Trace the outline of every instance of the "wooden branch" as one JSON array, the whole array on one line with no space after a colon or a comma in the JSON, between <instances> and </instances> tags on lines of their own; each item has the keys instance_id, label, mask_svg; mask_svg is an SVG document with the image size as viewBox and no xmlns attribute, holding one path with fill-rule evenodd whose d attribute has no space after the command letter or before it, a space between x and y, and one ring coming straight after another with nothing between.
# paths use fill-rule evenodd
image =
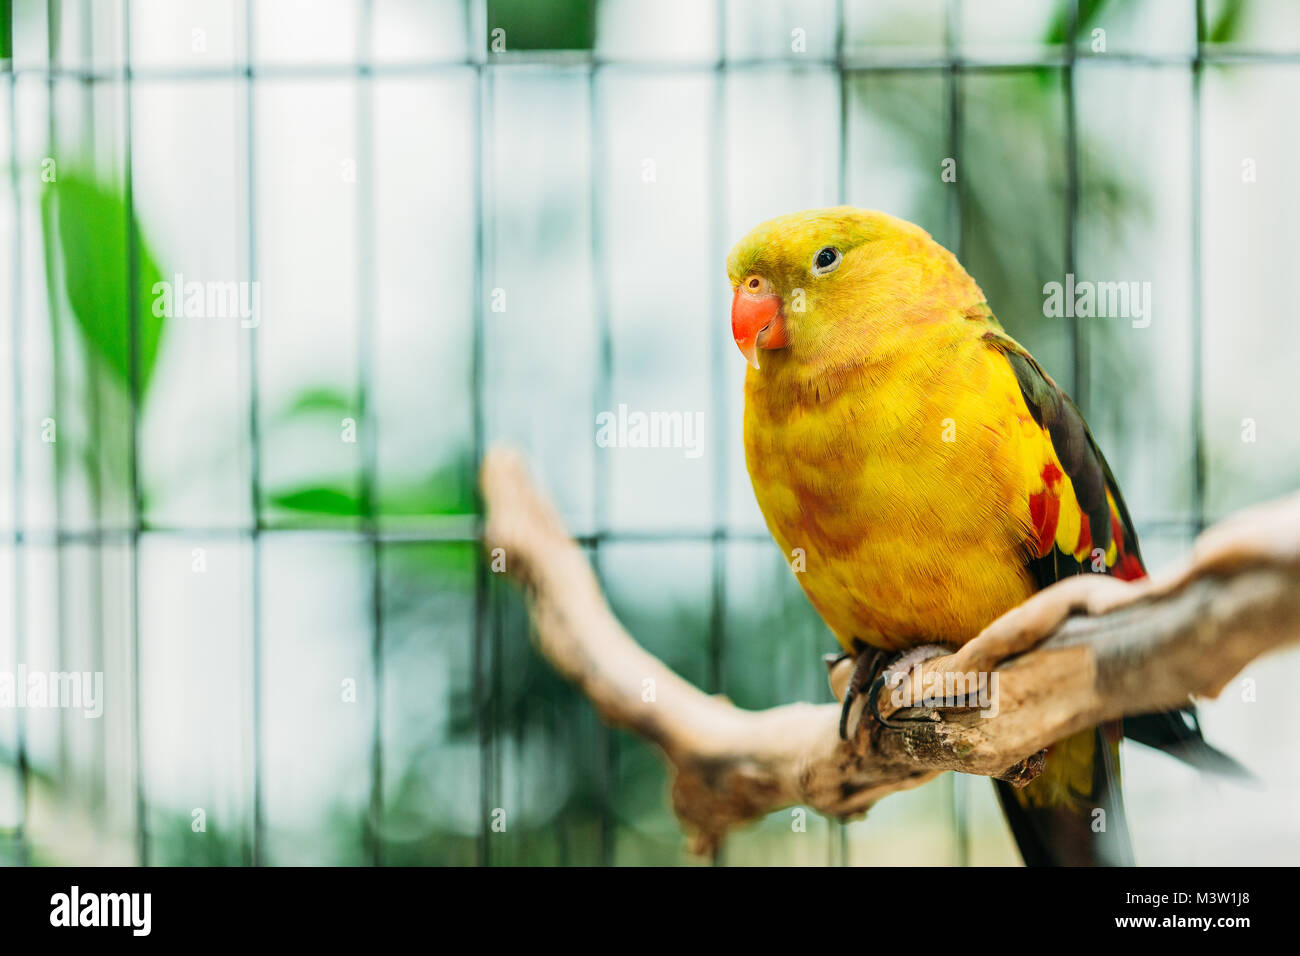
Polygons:
<instances>
[{"instance_id":1,"label":"wooden branch","mask_svg":"<svg viewBox=\"0 0 1300 956\"><path fill-rule=\"evenodd\" d=\"M552 504L535 488L520 457L497 449L485 458L480 478L487 510L486 547L503 549L507 571L526 591L537 649L586 694L606 722L626 728L658 745L674 769L673 805L697 853L715 852L730 829L787 806L804 805L840 819L860 814L886 794L920 785L947 769L1025 782L1041 767L1040 750L1072 732L1120 716L1179 706L1193 696L1215 696L1252 658L1300 638L1300 494L1238 514L1200 536L1190 563L1173 576L1127 584L1098 574L1074 578L1047 589L997 620L957 652L926 662L898 692L882 694L882 714L915 702L938 681L985 680L987 707L912 707L898 716L925 717L897 731L865 719L848 742L838 738L839 705L795 703L755 712L741 709L688 683L639 646L613 617L587 559L566 532ZM832 688L841 699L848 676L847 661L831 672Z\"/></svg>"}]
</instances>

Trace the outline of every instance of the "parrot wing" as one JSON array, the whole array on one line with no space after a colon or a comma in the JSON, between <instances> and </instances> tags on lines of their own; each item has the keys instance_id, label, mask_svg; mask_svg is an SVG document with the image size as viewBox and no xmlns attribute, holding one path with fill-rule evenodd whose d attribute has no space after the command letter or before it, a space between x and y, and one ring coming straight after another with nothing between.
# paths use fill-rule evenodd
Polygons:
<instances>
[{"instance_id":1,"label":"parrot wing","mask_svg":"<svg viewBox=\"0 0 1300 956\"><path fill-rule=\"evenodd\" d=\"M1030 456L1029 467L1037 472L1029 502L1036 541L1028 542L1031 570L1040 589L1068 576L1092 570L1130 581L1147 576L1138 547L1137 534L1112 473L1078 409L1025 349L999 329L985 334L983 340L1003 356L1012 368L1032 424L1026 423L1029 432L1041 431L1039 454Z\"/></svg>"},{"instance_id":2,"label":"parrot wing","mask_svg":"<svg viewBox=\"0 0 1300 956\"><path fill-rule=\"evenodd\" d=\"M1027 544L1027 563L1040 589L1066 577L1092 570L1130 581L1146 576L1135 529L1114 477L1078 409L1025 349L1002 331L990 317L991 330L983 334L984 341L1010 364L1032 423L1023 423L1030 436L1041 431L1040 453L1029 457L1031 539ZM1132 864L1119 782L1118 742L1123 735L1158 748L1205 770L1250 776L1237 762L1204 742L1192 707L1131 717L1079 733L1053 746L1042 775L1019 790L1002 781L995 782L1009 823L1027 864Z\"/></svg>"}]
</instances>

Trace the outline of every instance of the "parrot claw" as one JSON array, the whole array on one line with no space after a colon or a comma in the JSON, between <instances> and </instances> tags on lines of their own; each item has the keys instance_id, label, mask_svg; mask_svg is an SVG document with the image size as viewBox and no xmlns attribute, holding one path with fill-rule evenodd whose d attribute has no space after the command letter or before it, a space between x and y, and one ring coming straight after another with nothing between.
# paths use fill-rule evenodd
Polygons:
<instances>
[{"instance_id":1,"label":"parrot claw","mask_svg":"<svg viewBox=\"0 0 1300 956\"><path fill-rule=\"evenodd\" d=\"M923 644L910 649L889 661L888 652L867 646L856 639L853 644L857 654L853 662L853 673L844 692L844 703L840 710L840 740L848 740L858 732L858 724L862 722L861 712L856 719L852 719L854 706L862 702L877 724L890 730L904 730L907 723L915 723L914 719L902 721L891 721L880 714L879 692L897 687L914 669L930 659L952 653L952 649L939 644ZM845 654L826 654L826 664L828 671L845 658Z\"/></svg>"},{"instance_id":2,"label":"parrot claw","mask_svg":"<svg viewBox=\"0 0 1300 956\"><path fill-rule=\"evenodd\" d=\"M878 697L880 693L886 686L887 678L885 673L881 673L873 682L867 696L869 709L874 720L886 729L899 730L907 729L906 724L913 721L906 719L898 721L891 721L882 715L879 708Z\"/></svg>"},{"instance_id":3,"label":"parrot claw","mask_svg":"<svg viewBox=\"0 0 1300 956\"><path fill-rule=\"evenodd\" d=\"M840 716L839 731L841 739L848 740L857 730L860 720L849 721L852 711L863 689L869 686L878 675L885 662L886 653L874 648L870 648L855 639L856 658L854 658L853 669L846 688ZM831 655L827 655L826 662L829 669L835 663L830 660ZM852 724L853 734L849 732Z\"/></svg>"},{"instance_id":4,"label":"parrot claw","mask_svg":"<svg viewBox=\"0 0 1300 956\"><path fill-rule=\"evenodd\" d=\"M876 722L887 729L896 730L907 729L908 724L918 722L919 718L906 718L893 722L881 714L879 706L879 698L881 691L898 687L914 669L926 661L952 653L952 649L938 644L914 646L899 656L877 672L866 695L868 709Z\"/></svg>"},{"instance_id":5,"label":"parrot claw","mask_svg":"<svg viewBox=\"0 0 1300 956\"><path fill-rule=\"evenodd\" d=\"M917 722L916 718L891 721L881 714L878 701L881 691L898 687L914 669L926 661L952 653L952 649L943 645L931 644L916 646L890 659L888 652L868 647L855 639L856 657L845 693L841 712L839 730L841 739L847 740L855 735L861 722L861 715L852 720L854 706L862 702L876 723L890 730L906 729L907 724ZM829 670L847 655L826 655L825 660Z\"/></svg>"}]
</instances>

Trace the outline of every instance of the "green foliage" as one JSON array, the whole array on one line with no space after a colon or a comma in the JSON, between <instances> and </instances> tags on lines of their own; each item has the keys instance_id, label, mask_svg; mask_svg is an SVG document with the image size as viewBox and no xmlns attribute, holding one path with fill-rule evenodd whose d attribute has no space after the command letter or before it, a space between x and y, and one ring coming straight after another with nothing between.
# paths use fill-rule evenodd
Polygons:
<instances>
[{"instance_id":1,"label":"green foliage","mask_svg":"<svg viewBox=\"0 0 1300 956\"><path fill-rule=\"evenodd\" d=\"M12 57L12 25L13 21L12 0L0 0L0 59L7 59Z\"/></svg>"},{"instance_id":2,"label":"green foliage","mask_svg":"<svg viewBox=\"0 0 1300 956\"><path fill-rule=\"evenodd\" d=\"M1205 36L1197 38L1201 42L1220 44L1231 42L1239 36L1244 8L1243 0L1224 0L1218 9L1213 23L1205 26ZM1092 25L1097 25L1101 15L1110 4L1110 0L1079 0L1076 36L1085 37ZM1046 43L1054 45L1065 43L1068 28L1068 5L1062 2L1045 38Z\"/></svg>"},{"instance_id":3,"label":"green foliage","mask_svg":"<svg viewBox=\"0 0 1300 956\"><path fill-rule=\"evenodd\" d=\"M43 226L47 236L56 236L61 258L63 286L89 359L98 362L128 394L131 386L131 330L129 316L134 308L138 351L138 395L144 396L154 368L165 323L151 310L154 284L162 279L162 273L123 197L86 176L63 173L57 182L49 184L42 198ZM47 256L46 269L51 291L56 287L56 264ZM134 302L131 298L127 276L133 264L135 269ZM128 226L134 239L134 262L128 252Z\"/></svg>"},{"instance_id":4,"label":"green foliage","mask_svg":"<svg viewBox=\"0 0 1300 956\"><path fill-rule=\"evenodd\" d=\"M477 512L477 506L469 477L472 471L467 459L458 460L432 471L428 477L412 483L392 486L382 485L376 490L375 513L381 516L396 517L468 516ZM366 505L353 478L324 479L299 486L277 489L267 495L267 505L306 517L358 518L366 516ZM312 411L326 410L313 405Z\"/></svg>"},{"instance_id":5,"label":"green foliage","mask_svg":"<svg viewBox=\"0 0 1300 956\"><path fill-rule=\"evenodd\" d=\"M451 455L449 461L418 480L402 483L379 482L375 490L374 513L382 517L438 517L477 514L478 507L472 482L473 468L467 449ZM313 517L334 519L367 517L367 508L356 475L327 477L321 476L304 484L274 489L267 494L265 504L271 508L292 513L298 519L295 523L310 524ZM360 398L323 383L302 389L270 419L272 439L276 430L359 415Z\"/></svg>"},{"instance_id":6,"label":"green foliage","mask_svg":"<svg viewBox=\"0 0 1300 956\"><path fill-rule=\"evenodd\" d=\"M489 0L488 7L489 38L493 30L504 29L507 50L589 50L593 48L595 31L595 0Z\"/></svg>"},{"instance_id":7,"label":"green foliage","mask_svg":"<svg viewBox=\"0 0 1300 956\"><path fill-rule=\"evenodd\" d=\"M348 489L330 486L312 486L274 493L269 496L269 503L277 507L293 511L313 514L335 516L359 516L362 511L359 496Z\"/></svg>"},{"instance_id":8,"label":"green foliage","mask_svg":"<svg viewBox=\"0 0 1300 956\"><path fill-rule=\"evenodd\" d=\"M1101 15L1110 0L1080 0L1077 7L1076 37L1086 35L1086 29ZM1058 10L1044 39L1045 43L1052 45L1064 44L1067 39L1070 11L1067 3L1063 3L1058 6Z\"/></svg>"},{"instance_id":9,"label":"green foliage","mask_svg":"<svg viewBox=\"0 0 1300 956\"><path fill-rule=\"evenodd\" d=\"M1244 8L1243 0L1226 0L1219 9L1214 22L1207 27L1207 34L1202 40L1207 43L1222 44L1233 42L1241 33L1242 19Z\"/></svg>"},{"instance_id":10,"label":"green foliage","mask_svg":"<svg viewBox=\"0 0 1300 956\"><path fill-rule=\"evenodd\" d=\"M324 414L345 416L354 414L359 403L357 399L338 390L327 386L319 386L302 390L294 397L293 401L278 414L278 421L288 421L304 415Z\"/></svg>"}]
</instances>

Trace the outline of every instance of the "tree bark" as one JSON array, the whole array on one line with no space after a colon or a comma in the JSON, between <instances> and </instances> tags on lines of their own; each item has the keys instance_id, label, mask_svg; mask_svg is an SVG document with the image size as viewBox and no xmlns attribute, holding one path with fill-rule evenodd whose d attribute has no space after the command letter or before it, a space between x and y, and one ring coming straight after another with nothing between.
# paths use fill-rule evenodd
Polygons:
<instances>
[{"instance_id":1,"label":"tree bark","mask_svg":"<svg viewBox=\"0 0 1300 956\"><path fill-rule=\"evenodd\" d=\"M752 712L700 691L639 646L614 618L586 559L516 454L496 449L484 459L480 479L487 512L485 547L502 550L507 571L526 592L536 647L558 671L582 690L604 720L654 742L674 769L673 806L697 853L714 853L730 830L790 805L803 805L839 819L860 815L884 795L920 785L949 769L1026 783L1041 769L1041 749L1077 730L1119 717L1180 706L1197 696L1214 697L1251 659L1300 638L1300 493L1241 513L1202 534L1187 565L1171 575L1127 584L1101 574L1071 578L1041 592L994 622L958 651L923 663L901 687L881 693L880 713L912 721L892 730L871 719L860 720L849 741L839 738L839 705L795 703ZM962 689L985 688L979 706L952 706L951 692L926 702L926 691ZM851 664L844 660L830 672L832 688L842 700Z\"/></svg>"}]
</instances>

